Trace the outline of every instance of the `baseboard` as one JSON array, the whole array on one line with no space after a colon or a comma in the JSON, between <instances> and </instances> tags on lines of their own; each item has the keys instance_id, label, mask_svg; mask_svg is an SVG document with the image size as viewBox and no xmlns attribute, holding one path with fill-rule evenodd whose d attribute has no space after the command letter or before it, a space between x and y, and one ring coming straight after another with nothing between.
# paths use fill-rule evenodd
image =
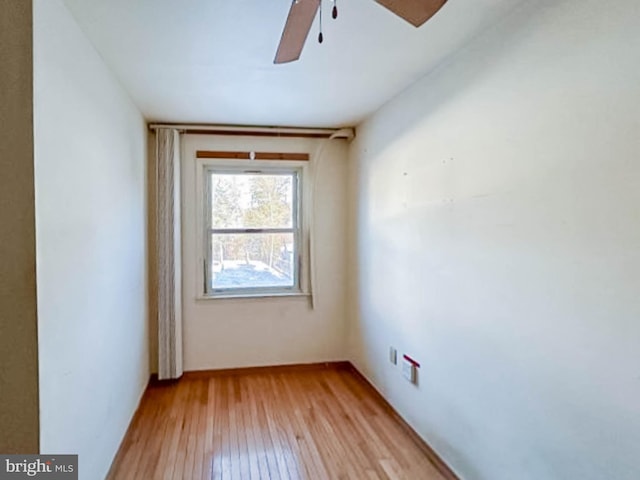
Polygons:
<instances>
[{"instance_id":1,"label":"baseboard","mask_svg":"<svg viewBox=\"0 0 640 480\"><path fill-rule=\"evenodd\" d=\"M353 364L347 362L351 371L365 384L368 386L374 396L380 403L407 433L429 459L443 477L447 480L460 480L459 478L449 466L433 449L401 416L379 391L375 387Z\"/></svg>"},{"instance_id":2,"label":"baseboard","mask_svg":"<svg viewBox=\"0 0 640 480\"><path fill-rule=\"evenodd\" d=\"M218 369L200 370L186 371L181 378L190 379L199 379L214 376L246 375L264 373L282 373L312 371L326 369L352 369L351 363L347 361L330 361L328 362L321 362L298 364L291 364L244 367ZM152 374L151 378L151 382L159 382L157 374Z\"/></svg>"}]
</instances>

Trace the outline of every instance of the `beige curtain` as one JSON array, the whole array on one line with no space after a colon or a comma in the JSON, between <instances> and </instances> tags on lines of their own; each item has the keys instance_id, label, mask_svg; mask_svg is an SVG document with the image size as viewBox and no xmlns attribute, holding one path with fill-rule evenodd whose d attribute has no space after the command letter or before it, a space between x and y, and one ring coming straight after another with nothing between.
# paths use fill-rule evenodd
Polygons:
<instances>
[{"instance_id":1,"label":"beige curtain","mask_svg":"<svg viewBox=\"0 0 640 480\"><path fill-rule=\"evenodd\" d=\"M159 380L179 378L183 372L182 335L182 295L181 272L181 229L180 206L180 133L175 129L161 128L156 131L156 219L157 236L156 240L158 336L158 376Z\"/></svg>"}]
</instances>

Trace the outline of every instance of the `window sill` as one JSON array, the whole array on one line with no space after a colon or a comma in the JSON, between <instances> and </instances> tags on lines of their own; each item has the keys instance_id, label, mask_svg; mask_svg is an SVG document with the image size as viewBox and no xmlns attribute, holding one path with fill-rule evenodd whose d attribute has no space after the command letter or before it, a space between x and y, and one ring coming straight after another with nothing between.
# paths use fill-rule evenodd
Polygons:
<instances>
[{"instance_id":1,"label":"window sill","mask_svg":"<svg viewBox=\"0 0 640 480\"><path fill-rule=\"evenodd\" d=\"M253 293L231 294L207 295L201 294L196 297L196 300L201 301L218 300L243 299L261 299L274 298L297 297L310 297L311 293L297 292L282 292L278 293L272 292L274 293Z\"/></svg>"}]
</instances>

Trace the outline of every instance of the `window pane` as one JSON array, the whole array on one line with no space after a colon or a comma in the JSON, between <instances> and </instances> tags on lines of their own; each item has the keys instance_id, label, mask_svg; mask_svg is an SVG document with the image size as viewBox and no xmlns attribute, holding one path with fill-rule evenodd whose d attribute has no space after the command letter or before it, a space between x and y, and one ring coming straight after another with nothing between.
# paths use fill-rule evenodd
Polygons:
<instances>
[{"instance_id":1,"label":"window pane","mask_svg":"<svg viewBox=\"0 0 640 480\"><path fill-rule=\"evenodd\" d=\"M294 287L294 235L290 233L280 234L213 234L211 240L211 289L217 289L283 287Z\"/></svg>"},{"instance_id":2,"label":"window pane","mask_svg":"<svg viewBox=\"0 0 640 480\"><path fill-rule=\"evenodd\" d=\"M211 182L212 228L291 228L293 224L293 212L294 174L276 174L268 175L243 173L239 174L231 174L211 173Z\"/></svg>"}]
</instances>

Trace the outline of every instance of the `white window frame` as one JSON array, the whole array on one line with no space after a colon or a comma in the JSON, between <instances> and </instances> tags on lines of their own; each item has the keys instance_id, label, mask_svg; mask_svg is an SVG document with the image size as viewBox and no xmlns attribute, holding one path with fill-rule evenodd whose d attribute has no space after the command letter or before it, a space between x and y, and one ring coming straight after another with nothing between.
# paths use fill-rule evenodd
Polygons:
<instances>
[{"instance_id":1,"label":"white window frame","mask_svg":"<svg viewBox=\"0 0 640 480\"><path fill-rule=\"evenodd\" d=\"M308 253L306 247L308 243L308 229L305 222L304 207L306 198L305 173L308 162L286 161L229 160L218 159L214 160L201 160L201 166L198 170L197 179L200 210L198 230L199 246L199 298L206 299L229 298L273 297L308 295ZM243 228L227 229L214 229L211 223L211 173L234 174L290 174L294 177L293 220L292 228L264 229ZM211 288L212 271L211 234L223 232L231 234L254 233L294 233L294 281L292 287L260 287L215 289Z\"/></svg>"}]
</instances>

